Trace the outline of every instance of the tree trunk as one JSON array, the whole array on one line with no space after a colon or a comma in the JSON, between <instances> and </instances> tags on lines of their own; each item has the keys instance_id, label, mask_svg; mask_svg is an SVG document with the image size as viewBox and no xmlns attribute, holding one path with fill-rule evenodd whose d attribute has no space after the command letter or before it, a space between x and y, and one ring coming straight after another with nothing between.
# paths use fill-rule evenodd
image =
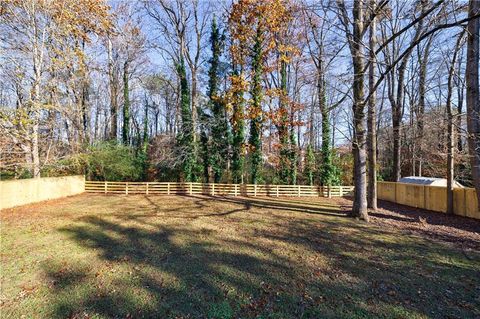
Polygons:
<instances>
[{"instance_id":1,"label":"tree trunk","mask_svg":"<svg viewBox=\"0 0 480 319\"><path fill-rule=\"evenodd\" d=\"M451 105L453 90L453 79L455 71L455 66L457 58L458 52L460 48L464 32L462 32L458 38L456 44L454 51L452 60L449 69L447 85L447 91L446 108L448 120L447 125L447 142L448 146L447 155L447 213L452 214L454 213L453 193L454 175L454 168L455 162L454 158L455 148L455 139L454 118Z\"/></svg>"},{"instance_id":2,"label":"tree trunk","mask_svg":"<svg viewBox=\"0 0 480 319\"><path fill-rule=\"evenodd\" d=\"M123 91L124 99L123 116L122 139L124 145L128 145L129 143L130 119L130 111L129 88L129 72L128 68L129 66L127 60L124 64L123 73L123 81L124 87Z\"/></svg>"},{"instance_id":3,"label":"tree trunk","mask_svg":"<svg viewBox=\"0 0 480 319\"><path fill-rule=\"evenodd\" d=\"M368 103L368 115L367 119L368 135L367 139L368 153L368 194L367 198L368 202L368 207L375 211L377 208L377 199L376 166L377 157L376 150L376 93L374 88L375 84L375 77L376 57L375 53L376 41L376 20L374 17L370 25L369 38L370 63L369 68L369 89L370 91ZM376 7L376 0L370 0L371 11Z\"/></svg>"},{"instance_id":4,"label":"tree trunk","mask_svg":"<svg viewBox=\"0 0 480 319\"><path fill-rule=\"evenodd\" d=\"M40 178L40 169L39 148L39 143L38 136L39 128L38 119L38 115L36 115L36 119L34 119L35 122L32 129L33 130L32 135L32 148L31 146L32 153L33 177L36 178ZM34 112L37 113L37 111Z\"/></svg>"},{"instance_id":5,"label":"tree trunk","mask_svg":"<svg viewBox=\"0 0 480 319\"><path fill-rule=\"evenodd\" d=\"M419 56L418 58L420 66L418 88L419 95L419 99L416 117L417 117L417 135L418 147L417 152L419 158L423 158L423 149L424 123L424 116L426 104L426 88L427 68L430 51L431 46L433 42L433 36L431 36L428 41L423 52L423 56Z\"/></svg>"},{"instance_id":6,"label":"tree trunk","mask_svg":"<svg viewBox=\"0 0 480 319\"><path fill-rule=\"evenodd\" d=\"M407 49L406 53L402 59L399 67L398 68L398 77L396 91L396 96L394 102L392 97L389 98L392 102L392 115L393 137L393 179L396 183L401 179L401 166L402 160L401 156L402 138L402 127L401 127L404 111L404 99L405 87L404 89L405 75L408 61L413 51L414 47L412 46ZM422 33L424 23L422 18L419 23L414 36L410 43L416 42L420 37ZM422 7L422 14L424 11L428 1L424 0L421 0L420 3ZM393 72L391 76L395 76Z\"/></svg>"},{"instance_id":7,"label":"tree trunk","mask_svg":"<svg viewBox=\"0 0 480 319\"><path fill-rule=\"evenodd\" d=\"M197 112L196 108L197 100L197 71L196 67L195 67L191 69L191 83L192 81L191 90L191 98L192 118L193 139L194 144L196 141L196 120L197 122L196 116Z\"/></svg>"},{"instance_id":8,"label":"tree trunk","mask_svg":"<svg viewBox=\"0 0 480 319\"><path fill-rule=\"evenodd\" d=\"M473 181L476 192L480 211L480 109L479 66L480 54L479 50L480 24L480 18L469 20L467 27L467 50L466 73L466 88L467 120L468 142ZM480 1L476 0L470 0L469 5L469 17L472 17L480 12Z\"/></svg>"},{"instance_id":9,"label":"tree trunk","mask_svg":"<svg viewBox=\"0 0 480 319\"><path fill-rule=\"evenodd\" d=\"M354 72L353 87L354 104L353 107L353 143L354 171L354 184L355 188L352 215L367 221L369 220L367 209L366 170L366 147L365 124L364 82L364 53L362 41L363 17L363 5L361 0L355 0L353 7L353 38L351 42L351 48Z\"/></svg>"},{"instance_id":10,"label":"tree trunk","mask_svg":"<svg viewBox=\"0 0 480 319\"><path fill-rule=\"evenodd\" d=\"M117 114L118 107L117 102L117 80L115 75L115 71L112 53L112 44L110 39L108 39L108 67L110 86L110 129L109 138L112 140L116 140L117 136L117 121L118 123Z\"/></svg>"}]
</instances>

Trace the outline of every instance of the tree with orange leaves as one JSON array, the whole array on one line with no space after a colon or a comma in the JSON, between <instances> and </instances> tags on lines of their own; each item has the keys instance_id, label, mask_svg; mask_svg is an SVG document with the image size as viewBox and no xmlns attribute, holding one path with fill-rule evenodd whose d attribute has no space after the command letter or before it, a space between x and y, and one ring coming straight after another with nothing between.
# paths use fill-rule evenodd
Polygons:
<instances>
[{"instance_id":1,"label":"tree with orange leaves","mask_svg":"<svg viewBox=\"0 0 480 319\"><path fill-rule=\"evenodd\" d=\"M257 1L251 0L241 0L233 5L229 18L230 30L233 41L230 51L234 60L241 66L249 65L250 75L250 98L248 102L248 117L250 121L249 148L250 170L251 174L250 179L255 185L260 179L260 168L262 161L261 138L264 119L262 104L264 94L263 79L267 69L267 60L270 54L282 51L285 47L279 39L284 32L283 31L291 18L289 8L289 2L280 0ZM287 56L284 52L279 55L282 66L286 71ZM282 102L286 94L286 76L281 95ZM281 102L282 109L285 103Z\"/></svg>"}]
</instances>

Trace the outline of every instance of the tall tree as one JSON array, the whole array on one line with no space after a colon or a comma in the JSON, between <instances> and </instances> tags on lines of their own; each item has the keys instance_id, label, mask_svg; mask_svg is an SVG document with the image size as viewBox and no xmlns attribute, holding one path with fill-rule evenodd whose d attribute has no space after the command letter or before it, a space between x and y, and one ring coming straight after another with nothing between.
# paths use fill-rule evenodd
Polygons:
<instances>
[{"instance_id":1,"label":"tall tree","mask_svg":"<svg viewBox=\"0 0 480 319\"><path fill-rule=\"evenodd\" d=\"M228 158L228 129L225 114L225 109L224 100L219 97L219 65L223 40L214 16L212 23L210 40L211 44L212 57L209 62L210 66L208 73L209 77L208 88L209 105L212 110L213 117L211 130L212 134L211 162L212 166L214 180L217 184L220 182L224 171L225 171Z\"/></svg>"},{"instance_id":2,"label":"tall tree","mask_svg":"<svg viewBox=\"0 0 480 319\"><path fill-rule=\"evenodd\" d=\"M130 108L129 85L129 62L125 60L123 68L123 86L124 84L123 93L124 102L123 109L123 118L122 137L122 141L124 145L129 145L130 121Z\"/></svg>"},{"instance_id":3,"label":"tall tree","mask_svg":"<svg viewBox=\"0 0 480 319\"><path fill-rule=\"evenodd\" d=\"M280 181L284 184L288 184L290 175L290 160L289 156L290 150L289 141L290 143L289 136L288 124L289 118L288 119L287 98L287 69L286 62L282 60L280 63L280 80L279 107L278 112L279 122L277 126L278 128L278 132L280 145L279 164L279 175Z\"/></svg>"},{"instance_id":4,"label":"tall tree","mask_svg":"<svg viewBox=\"0 0 480 319\"><path fill-rule=\"evenodd\" d=\"M353 65L353 81L352 85L353 89L353 135L352 150L354 161L354 200L351 215L367 221L369 220L367 208L366 161L365 103L364 98L364 77L365 59L363 39L365 24L364 2L361 0L354 0L352 11L353 21L350 23L344 1L337 0L340 10L340 18L344 27L347 37ZM349 28L352 23L352 30Z\"/></svg>"},{"instance_id":5,"label":"tall tree","mask_svg":"<svg viewBox=\"0 0 480 319\"><path fill-rule=\"evenodd\" d=\"M115 142L117 138L118 124L118 67L115 63L116 58L113 56L119 54L114 50L110 34L107 38L108 69L109 82L110 92L110 126L109 139Z\"/></svg>"},{"instance_id":6,"label":"tall tree","mask_svg":"<svg viewBox=\"0 0 480 319\"><path fill-rule=\"evenodd\" d=\"M322 163L319 169L320 185L332 185L339 184L339 169L333 164L333 152L331 116L331 112L342 103L346 95L330 105L327 100L327 70L329 65L331 65L337 56L340 49L328 42L326 38L329 22L322 17L326 15L326 12L317 13L321 18L315 16L307 10L305 10L306 24L308 26L307 41L310 56L315 67L315 74L316 80L315 92L316 98L320 112L321 136L321 159ZM327 57L326 51L334 51L329 53L330 57ZM332 41L337 42L338 40Z\"/></svg>"},{"instance_id":7,"label":"tall tree","mask_svg":"<svg viewBox=\"0 0 480 319\"><path fill-rule=\"evenodd\" d=\"M193 137L194 133L193 130L192 115L190 105L190 91L186 73L184 60L181 56L180 62L177 66L177 70L180 81L181 93L180 99L181 115L181 130L178 135L177 140L179 155L181 160L182 166L183 179L188 182L194 182L196 178L195 173L196 163L194 142Z\"/></svg>"},{"instance_id":8,"label":"tall tree","mask_svg":"<svg viewBox=\"0 0 480 319\"><path fill-rule=\"evenodd\" d=\"M455 73L458 54L462 43L464 32L461 32L456 42L453 52L453 56L451 61L449 61L447 85L446 110L447 112L447 213L452 214L454 213L454 196L453 191L454 177L455 155L456 134L454 114L452 108L452 99Z\"/></svg>"},{"instance_id":9,"label":"tall tree","mask_svg":"<svg viewBox=\"0 0 480 319\"><path fill-rule=\"evenodd\" d=\"M434 37L433 38L433 34L428 40L421 53L420 51L420 47L418 47L418 60L420 71L419 69L418 92L418 105L416 108L417 125L418 146L415 152L419 157L418 164L418 169L415 168L416 162L415 158L417 155L413 155L412 170L413 175L418 174L418 176L422 176L422 169L423 147L422 143L424 132L424 119L426 107L427 78L427 66L429 61L429 57Z\"/></svg>"},{"instance_id":10,"label":"tall tree","mask_svg":"<svg viewBox=\"0 0 480 319\"><path fill-rule=\"evenodd\" d=\"M246 90L246 82L243 76L243 72L239 72L238 67L234 64L233 69L233 73L230 78L231 83L230 94L230 103L232 110L232 114L231 123L233 136L232 147L232 179L234 183L239 183L243 182L243 178L245 158L244 154L245 150L245 123L244 114L245 110L244 103L244 93Z\"/></svg>"},{"instance_id":11,"label":"tall tree","mask_svg":"<svg viewBox=\"0 0 480 319\"><path fill-rule=\"evenodd\" d=\"M250 94L252 99L252 103L249 111L250 113L250 134L249 139L251 170L251 181L254 185L258 182L260 166L262 163L262 142L261 138L263 117L262 112L262 95L263 90L262 86L263 66L263 52L262 48L264 39L263 30L262 26L257 26L252 55L252 71L253 73Z\"/></svg>"},{"instance_id":12,"label":"tall tree","mask_svg":"<svg viewBox=\"0 0 480 319\"><path fill-rule=\"evenodd\" d=\"M368 133L367 139L368 153L368 190L367 203L369 209L377 210L377 164L376 125L376 94L374 86L375 86L376 68L376 56L375 52L376 48L376 17L374 16L370 24L369 35L369 57L370 61L369 68L369 90L367 123ZM373 13L376 7L376 0L370 0L370 9Z\"/></svg>"},{"instance_id":13,"label":"tall tree","mask_svg":"<svg viewBox=\"0 0 480 319\"><path fill-rule=\"evenodd\" d=\"M480 211L480 82L479 78L480 58L480 17L477 16L480 14L480 1L474 0L469 0L468 16L472 19L468 22L467 29L467 49L466 72L466 88L467 120L468 140L473 181L476 191Z\"/></svg>"},{"instance_id":14,"label":"tall tree","mask_svg":"<svg viewBox=\"0 0 480 319\"><path fill-rule=\"evenodd\" d=\"M388 98L392 109L393 151L393 158L392 177L393 181L398 181L401 177L402 151L401 153L402 143L402 123L404 115L405 105L405 81L408 64L410 58L418 41L424 30L424 19L421 19L415 26L415 32L407 48L403 51L399 50L400 40L393 38L393 34L386 35L383 29L384 35L391 39L393 39L390 46L384 46L384 53L387 66L390 69L387 75ZM428 0L420 0L413 4L414 13L419 8L420 12L420 16L423 16L427 8ZM393 25L391 28L392 33L395 34L402 30L399 24L390 19L388 23ZM411 20L414 21L418 19L413 13ZM400 11L404 9L398 6L396 10Z\"/></svg>"}]
</instances>

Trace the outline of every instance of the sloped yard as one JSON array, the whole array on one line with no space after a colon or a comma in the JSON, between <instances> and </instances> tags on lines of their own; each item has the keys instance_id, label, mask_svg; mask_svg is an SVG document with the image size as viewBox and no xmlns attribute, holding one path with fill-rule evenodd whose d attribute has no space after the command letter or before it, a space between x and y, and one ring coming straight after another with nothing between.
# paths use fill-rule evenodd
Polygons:
<instances>
[{"instance_id":1,"label":"sloped yard","mask_svg":"<svg viewBox=\"0 0 480 319\"><path fill-rule=\"evenodd\" d=\"M456 318L480 318L480 222L456 217L451 224L430 218L431 213L410 211L406 208L384 206L367 225L344 216L350 202L343 200L287 198L215 198L200 196L108 196L87 194L3 211L1 217L1 318L139 318Z\"/></svg>"}]
</instances>

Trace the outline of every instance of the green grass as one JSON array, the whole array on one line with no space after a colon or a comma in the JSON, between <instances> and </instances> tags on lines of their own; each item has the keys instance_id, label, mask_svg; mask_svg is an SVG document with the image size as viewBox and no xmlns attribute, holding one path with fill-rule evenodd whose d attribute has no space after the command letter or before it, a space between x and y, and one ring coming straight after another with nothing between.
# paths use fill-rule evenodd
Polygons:
<instances>
[{"instance_id":1,"label":"green grass","mask_svg":"<svg viewBox=\"0 0 480 319\"><path fill-rule=\"evenodd\" d=\"M335 202L324 199L309 200L220 198L175 196L167 197L83 195L4 211L1 215L1 318L317 318L478 318L480 314L480 254L474 253L469 259L455 246L416 236L404 235L399 230L362 223L345 217Z\"/></svg>"}]
</instances>

